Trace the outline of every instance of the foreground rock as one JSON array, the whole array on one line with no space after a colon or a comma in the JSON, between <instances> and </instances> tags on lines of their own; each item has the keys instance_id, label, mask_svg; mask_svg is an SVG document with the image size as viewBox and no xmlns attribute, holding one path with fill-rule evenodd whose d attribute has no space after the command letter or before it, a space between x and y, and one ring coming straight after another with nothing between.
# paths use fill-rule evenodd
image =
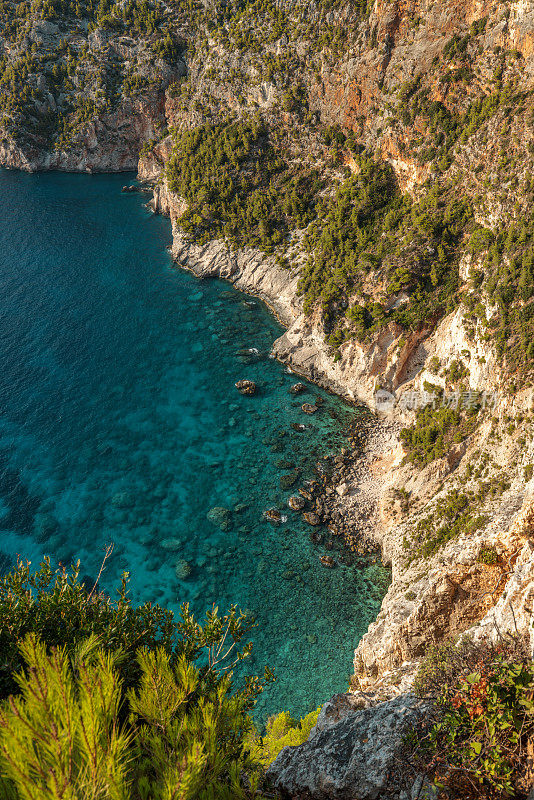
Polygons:
<instances>
[{"instance_id":1,"label":"foreground rock","mask_svg":"<svg viewBox=\"0 0 534 800\"><path fill-rule=\"evenodd\" d=\"M414 782L413 770L407 769L406 782L402 776L402 766L408 767L403 755L403 738L407 727L412 727L421 717L424 711L422 704L410 693L376 705L362 694L354 695L339 694L323 706L316 725L307 742L299 746L284 748L270 767L267 774L270 784L283 798L325 800L376 800L387 796L391 800L410 800L426 796L420 792L424 783L420 775Z\"/></svg>"}]
</instances>

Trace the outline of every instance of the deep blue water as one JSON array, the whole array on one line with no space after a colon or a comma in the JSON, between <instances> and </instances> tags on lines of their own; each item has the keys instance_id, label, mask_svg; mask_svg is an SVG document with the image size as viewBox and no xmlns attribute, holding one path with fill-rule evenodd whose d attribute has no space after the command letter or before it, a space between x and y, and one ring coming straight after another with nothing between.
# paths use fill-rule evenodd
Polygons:
<instances>
[{"instance_id":1,"label":"deep blue water","mask_svg":"<svg viewBox=\"0 0 534 800\"><path fill-rule=\"evenodd\" d=\"M257 614L252 669L273 666L279 679L258 701L258 719L283 708L300 715L348 685L353 649L377 612L388 578L381 566L324 568L317 560L322 551L310 542L308 526L285 505L291 492L280 490L281 460L292 461L310 477L317 458L342 446L347 417L358 412L311 386L297 399L287 391L296 379L267 354L282 328L263 305L219 281L202 282L173 265L169 257L170 223L147 212L143 195L120 195L125 176L29 175L0 171L0 550L12 563L17 552L37 562L44 553L65 563L81 558L81 575L96 576L106 543L114 542L114 551L103 577L104 588L116 586L122 570L130 571L133 600L153 600L176 610L187 599L199 614L215 602L222 608L233 602ZM242 377L257 381L261 391L253 399L240 396L233 384ZM299 405L321 393L327 402L313 418L304 416ZM284 510L287 520L275 527L261 516L272 505ZM230 510L223 530L206 516L214 506ZM186 561L191 575L181 578L176 575L176 561ZM291 422L304 422L309 426L303 434L292 431ZM239 353L246 348L257 348L258 358Z\"/></svg>"}]
</instances>

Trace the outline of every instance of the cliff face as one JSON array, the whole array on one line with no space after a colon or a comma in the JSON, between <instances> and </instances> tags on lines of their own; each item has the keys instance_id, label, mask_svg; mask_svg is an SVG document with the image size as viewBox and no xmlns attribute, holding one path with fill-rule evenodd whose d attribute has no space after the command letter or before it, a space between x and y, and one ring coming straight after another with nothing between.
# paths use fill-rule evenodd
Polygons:
<instances>
[{"instance_id":1,"label":"cliff face","mask_svg":"<svg viewBox=\"0 0 534 800\"><path fill-rule=\"evenodd\" d=\"M87 18L21 19L14 27L3 11L0 50L5 111L0 122L0 165L25 169L111 170L138 168L140 179L153 185L152 208L172 218L174 259L201 277L219 276L266 300L288 328L272 352L298 372L376 410L378 421L361 458L336 495L336 513L381 545L384 558L392 565L393 580L378 617L356 649L354 690L327 703L307 745L283 752L269 771L275 787L288 796L320 798L420 798L431 790L421 775L402 788L395 776L403 725L425 712L409 691L429 645L466 632L474 638L510 633L531 636L534 593L533 516L534 205L534 1L384 0L327 5L293 0L266 7L210 4L193 12L178 11L173 3L154 2L154 19L124 20L117 4L103 19L83 3Z\"/></svg>"},{"instance_id":2,"label":"cliff face","mask_svg":"<svg viewBox=\"0 0 534 800\"><path fill-rule=\"evenodd\" d=\"M0 162L4 167L28 171L49 170L59 170L73 172L116 172L137 170L140 146L155 136L160 129L164 120L163 109L163 97L158 100L142 100L126 101L114 112L97 117L84 125L83 130L77 132L69 147L51 150L44 150L35 142L23 145L15 141L5 140L0 143Z\"/></svg>"}]
</instances>

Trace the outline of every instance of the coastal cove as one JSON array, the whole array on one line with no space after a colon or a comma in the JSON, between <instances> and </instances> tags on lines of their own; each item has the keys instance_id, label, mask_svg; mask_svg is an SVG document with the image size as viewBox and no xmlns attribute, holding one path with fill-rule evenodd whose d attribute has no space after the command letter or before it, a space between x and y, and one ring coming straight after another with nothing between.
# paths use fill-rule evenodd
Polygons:
<instances>
[{"instance_id":1,"label":"coastal cove","mask_svg":"<svg viewBox=\"0 0 534 800\"><path fill-rule=\"evenodd\" d=\"M282 709L299 716L348 686L354 649L377 614L391 575L381 564L356 562L325 569L318 557L327 551L337 560L336 542L332 552L310 541L311 526L287 506L288 497L313 476L317 461L344 448L348 423L363 412L309 383L298 397L288 391L297 378L268 354L283 328L263 304L219 280L201 281L173 264L167 251L171 241L170 222L147 211L145 195L120 193L128 176L0 173L0 193L5 211L0 224L0 277L3 289L0 310L0 345L3 369L0 379L0 515L2 572L11 567L18 553L36 563L46 552L54 563L81 559L81 569L89 584L96 577L106 544L115 543L102 580L103 589L112 589L125 569L131 576L130 588L134 602L153 601L177 611L181 602L189 601L199 616L215 602L221 610L233 603L254 613L258 623L249 671L258 672L267 664L275 670L277 683L257 701L257 720ZM255 397L241 397L233 384L242 378L257 382ZM300 407L320 396L323 402L314 416L305 415ZM283 522L274 525L263 514L272 507L280 510ZM293 487L282 476L296 475Z\"/></svg>"}]
</instances>

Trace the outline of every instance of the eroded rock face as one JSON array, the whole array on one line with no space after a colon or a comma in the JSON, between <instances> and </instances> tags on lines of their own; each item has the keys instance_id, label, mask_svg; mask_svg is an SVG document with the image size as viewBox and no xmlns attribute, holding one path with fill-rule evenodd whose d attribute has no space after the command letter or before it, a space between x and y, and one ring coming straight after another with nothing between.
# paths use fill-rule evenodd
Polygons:
<instances>
[{"instance_id":1,"label":"eroded rock face","mask_svg":"<svg viewBox=\"0 0 534 800\"><path fill-rule=\"evenodd\" d=\"M401 766L403 762L403 740L407 727L414 725L424 712L424 706L411 695L403 695L386 702L376 704L362 695L341 695L334 697L323 706L316 725L307 742L297 747L285 747L269 769L267 775L268 779L283 798L325 800L376 800L383 797L394 798L409 797L401 779ZM411 793L411 779L407 783Z\"/></svg>"},{"instance_id":2,"label":"eroded rock face","mask_svg":"<svg viewBox=\"0 0 534 800\"><path fill-rule=\"evenodd\" d=\"M140 148L144 142L153 137L164 121L163 110L163 94L158 100L137 100L124 103L116 112L103 115L90 121L68 149L47 150L35 145L22 146L12 141L0 141L0 166L28 171L55 170L74 172L111 172L132 171L137 169Z\"/></svg>"}]
</instances>

